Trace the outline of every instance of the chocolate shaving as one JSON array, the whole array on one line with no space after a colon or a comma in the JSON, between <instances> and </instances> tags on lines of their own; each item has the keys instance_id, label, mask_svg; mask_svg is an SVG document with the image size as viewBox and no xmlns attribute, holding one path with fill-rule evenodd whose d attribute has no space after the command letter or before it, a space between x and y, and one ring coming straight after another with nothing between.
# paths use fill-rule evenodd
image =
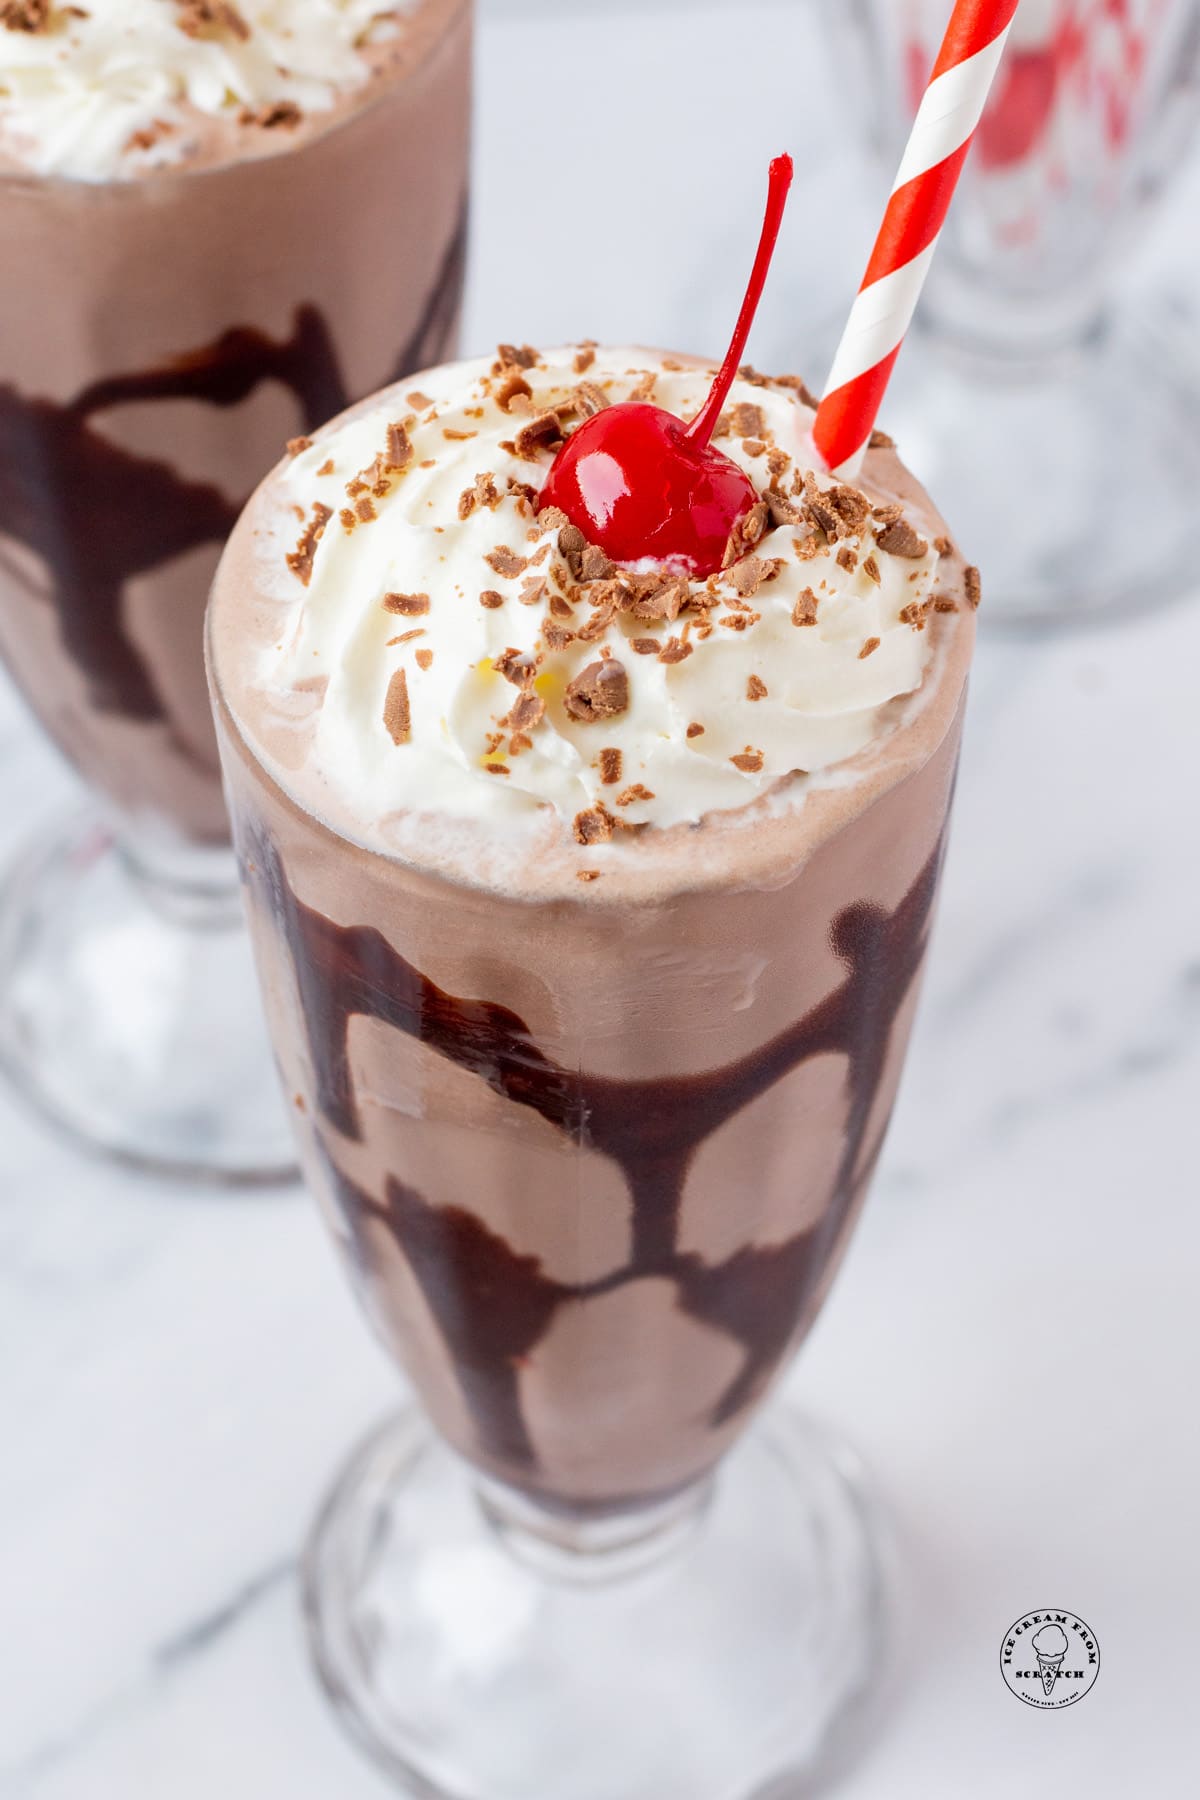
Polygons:
<instances>
[{"instance_id":1,"label":"chocolate shaving","mask_svg":"<svg viewBox=\"0 0 1200 1800\"><path fill-rule=\"evenodd\" d=\"M653 792L640 783L634 783L615 798L615 804L624 807L637 802L646 802L651 801L656 797Z\"/></svg>"},{"instance_id":2,"label":"chocolate shaving","mask_svg":"<svg viewBox=\"0 0 1200 1800\"><path fill-rule=\"evenodd\" d=\"M199 38L227 32L240 41L248 41L252 34L249 26L230 0L175 0L180 15L177 22L180 30L190 37Z\"/></svg>"},{"instance_id":3,"label":"chocolate shaving","mask_svg":"<svg viewBox=\"0 0 1200 1800\"><path fill-rule=\"evenodd\" d=\"M499 576L512 579L523 573L528 566L528 560L520 556L508 546L501 545L485 555L484 560Z\"/></svg>"},{"instance_id":4,"label":"chocolate shaving","mask_svg":"<svg viewBox=\"0 0 1200 1800\"><path fill-rule=\"evenodd\" d=\"M970 566L965 569L963 578L965 595L972 609L977 609L981 601L981 580L979 568L975 566Z\"/></svg>"},{"instance_id":5,"label":"chocolate shaving","mask_svg":"<svg viewBox=\"0 0 1200 1800\"><path fill-rule=\"evenodd\" d=\"M746 696L748 700L754 702L768 696L768 690L766 685L757 674L752 674L748 677Z\"/></svg>"},{"instance_id":6,"label":"chocolate shaving","mask_svg":"<svg viewBox=\"0 0 1200 1800\"><path fill-rule=\"evenodd\" d=\"M423 616L430 611L430 596L425 593L408 594L396 592L389 592L384 595L382 605L387 612L408 617Z\"/></svg>"},{"instance_id":7,"label":"chocolate shaving","mask_svg":"<svg viewBox=\"0 0 1200 1800\"><path fill-rule=\"evenodd\" d=\"M288 100L278 100L263 105L256 109L244 108L239 116L241 124L264 129L296 129L303 121L303 112L296 102Z\"/></svg>"},{"instance_id":8,"label":"chocolate shaving","mask_svg":"<svg viewBox=\"0 0 1200 1800\"><path fill-rule=\"evenodd\" d=\"M524 690L513 704L506 716L500 720L500 724L514 733L525 734L533 730L543 719L546 709L545 701L541 696L531 691Z\"/></svg>"},{"instance_id":9,"label":"chocolate shaving","mask_svg":"<svg viewBox=\"0 0 1200 1800\"><path fill-rule=\"evenodd\" d=\"M413 390L406 397L408 403L415 411L423 411L431 409L436 403L420 390Z\"/></svg>"},{"instance_id":10,"label":"chocolate shaving","mask_svg":"<svg viewBox=\"0 0 1200 1800\"><path fill-rule=\"evenodd\" d=\"M686 729L686 738L692 739L704 734L706 728L698 722L690 722Z\"/></svg>"},{"instance_id":11,"label":"chocolate shaving","mask_svg":"<svg viewBox=\"0 0 1200 1800\"><path fill-rule=\"evenodd\" d=\"M820 487L811 471L805 474L802 485L805 499L805 511L808 518L831 541L836 541L842 533L842 521L829 496Z\"/></svg>"},{"instance_id":12,"label":"chocolate shaving","mask_svg":"<svg viewBox=\"0 0 1200 1800\"><path fill-rule=\"evenodd\" d=\"M654 637L638 637L630 640L630 648L638 655L658 654L661 648L661 641Z\"/></svg>"},{"instance_id":13,"label":"chocolate shaving","mask_svg":"<svg viewBox=\"0 0 1200 1800\"><path fill-rule=\"evenodd\" d=\"M738 403L729 410L733 433L739 437L755 439L762 438L766 430L765 414L759 405L750 403Z\"/></svg>"},{"instance_id":14,"label":"chocolate shaving","mask_svg":"<svg viewBox=\"0 0 1200 1800\"><path fill-rule=\"evenodd\" d=\"M518 347L503 343L498 346L498 360L502 369L513 368L528 369L534 367L538 360L538 352L529 345Z\"/></svg>"},{"instance_id":15,"label":"chocolate shaving","mask_svg":"<svg viewBox=\"0 0 1200 1800\"><path fill-rule=\"evenodd\" d=\"M869 449L895 449L895 441L890 435L879 429L873 429L869 441Z\"/></svg>"},{"instance_id":16,"label":"chocolate shaving","mask_svg":"<svg viewBox=\"0 0 1200 1800\"><path fill-rule=\"evenodd\" d=\"M825 498L837 514L846 532L858 535L866 523L870 513L870 502L867 496L858 489L848 485L838 483L826 492Z\"/></svg>"},{"instance_id":17,"label":"chocolate shaving","mask_svg":"<svg viewBox=\"0 0 1200 1800\"><path fill-rule=\"evenodd\" d=\"M581 347L575 355L573 366L576 373L582 374L592 367L595 360L595 348L589 344Z\"/></svg>"},{"instance_id":18,"label":"chocolate shaving","mask_svg":"<svg viewBox=\"0 0 1200 1800\"><path fill-rule=\"evenodd\" d=\"M286 446L286 453L293 458L310 448L312 444L311 438L304 436L297 436L288 440Z\"/></svg>"},{"instance_id":19,"label":"chocolate shaving","mask_svg":"<svg viewBox=\"0 0 1200 1800\"><path fill-rule=\"evenodd\" d=\"M458 505L458 516L460 520L466 520L478 509L482 507L492 510L499 506L502 498L497 489L492 473L484 472L476 475L473 486L460 494Z\"/></svg>"},{"instance_id":20,"label":"chocolate shaving","mask_svg":"<svg viewBox=\"0 0 1200 1800\"><path fill-rule=\"evenodd\" d=\"M524 688L533 683L541 660L535 656L514 647L508 647L491 661L493 668L513 685Z\"/></svg>"},{"instance_id":21,"label":"chocolate shaving","mask_svg":"<svg viewBox=\"0 0 1200 1800\"><path fill-rule=\"evenodd\" d=\"M415 453L406 425L401 422L395 422L388 425L387 440L387 469L391 472L403 472L411 462Z\"/></svg>"},{"instance_id":22,"label":"chocolate shaving","mask_svg":"<svg viewBox=\"0 0 1200 1800\"><path fill-rule=\"evenodd\" d=\"M427 671L432 664L433 660L433 651L427 648L423 648L415 651L415 658L419 666L422 670Z\"/></svg>"},{"instance_id":23,"label":"chocolate shaving","mask_svg":"<svg viewBox=\"0 0 1200 1800\"><path fill-rule=\"evenodd\" d=\"M776 378L776 386L789 389L795 392L804 405L815 411L819 408L820 400L800 377L792 375L786 375Z\"/></svg>"},{"instance_id":24,"label":"chocolate shaving","mask_svg":"<svg viewBox=\"0 0 1200 1800\"><path fill-rule=\"evenodd\" d=\"M504 375L494 390L494 397L501 409L507 413L511 410L512 403L516 397L528 398L532 397L532 389L529 383L517 369L513 369Z\"/></svg>"},{"instance_id":25,"label":"chocolate shaving","mask_svg":"<svg viewBox=\"0 0 1200 1800\"><path fill-rule=\"evenodd\" d=\"M484 590L479 595L480 604L486 609L493 610L501 608L504 604L504 597L498 592L494 590Z\"/></svg>"},{"instance_id":26,"label":"chocolate shaving","mask_svg":"<svg viewBox=\"0 0 1200 1800\"><path fill-rule=\"evenodd\" d=\"M765 759L763 751L747 746L744 752L730 758L731 763L740 770L747 773L757 773L762 771Z\"/></svg>"},{"instance_id":27,"label":"chocolate shaving","mask_svg":"<svg viewBox=\"0 0 1200 1800\"><path fill-rule=\"evenodd\" d=\"M312 573L315 551L327 524L333 513L331 508L317 501L313 508L312 517L303 530L295 550L286 556L287 565L305 587L309 585Z\"/></svg>"},{"instance_id":28,"label":"chocolate shaving","mask_svg":"<svg viewBox=\"0 0 1200 1800\"><path fill-rule=\"evenodd\" d=\"M915 559L924 556L929 548L927 542L918 535L911 523L903 519L897 519L886 524L882 532L877 533L877 546L888 554L907 559Z\"/></svg>"},{"instance_id":29,"label":"chocolate shaving","mask_svg":"<svg viewBox=\"0 0 1200 1800\"><path fill-rule=\"evenodd\" d=\"M579 577L582 581L609 580L616 574L616 567L599 547L591 544L586 544L580 555Z\"/></svg>"},{"instance_id":30,"label":"chocolate shaving","mask_svg":"<svg viewBox=\"0 0 1200 1800\"><path fill-rule=\"evenodd\" d=\"M755 595L763 584L775 578L783 566L782 559L763 559L756 556L748 556L735 564L728 570L728 578L740 598L749 599Z\"/></svg>"},{"instance_id":31,"label":"chocolate shaving","mask_svg":"<svg viewBox=\"0 0 1200 1800\"><path fill-rule=\"evenodd\" d=\"M621 779L623 758L621 749L614 747L601 749L598 759L601 781L605 785L616 785Z\"/></svg>"},{"instance_id":32,"label":"chocolate shaving","mask_svg":"<svg viewBox=\"0 0 1200 1800\"><path fill-rule=\"evenodd\" d=\"M658 661L663 664L670 665L681 663L693 654L693 646L686 639L673 635L667 642L659 654Z\"/></svg>"},{"instance_id":33,"label":"chocolate shaving","mask_svg":"<svg viewBox=\"0 0 1200 1800\"><path fill-rule=\"evenodd\" d=\"M546 595L548 584L545 578L537 578L527 577L522 581L518 596L519 603L526 606L540 605Z\"/></svg>"},{"instance_id":34,"label":"chocolate shaving","mask_svg":"<svg viewBox=\"0 0 1200 1800\"><path fill-rule=\"evenodd\" d=\"M848 572L853 573L857 568L859 559L856 551L850 545L842 545L837 552L836 559L837 564Z\"/></svg>"},{"instance_id":35,"label":"chocolate shaving","mask_svg":"<svg viewBox=\"0 0 1200 1800\"><path fill-rule=\"evenodd\" d=\"M688 602L690 591L687 579L680 577L663 578L655 575L634 578L628 590L630 598L626 608L632 616L645 621L665 620L673 623Z\"/></svg>"},{"instance_id":36,"label":"chocolate shaving","mask_svg":"<svg viewBox=\"0 0 1200 1800\"><path fill-rule=\"evenodd\" d=\"M564 695L564 706L569 716L580 722L590 722L619 715L627 709L629 702L628 676L623 665L613 658L588 664L568 685Z\"/></svg>"},{"instance_id":37,"label":"chocolate shaving","mask_svg":"<svg viewBox=\"0 0 1200 1800\"><path fill-rule=\"evenodd\" d=\"M801 515L793 505L779 493L771 490L764 496L772 526L791 525L801 522Z\"/></svg>"},{"instance_id":38,"label":"chocolate shaving","mask_svg":"<svg viewBox=\"0 0 1200 1800\"><path fill-rule=\"evenodd\" d=\"M818 611L818 600L812 588L808 587L802 591L797 599L791 615L791 621L794 626L812 626L817 623Z\"/></svg>"},{"instance_id":39,"label":"chocolate shaving","mask_svg":"<svg viewBox=\"0 0 1200 1800\"><path fill-rule=\"evenodd\" d=\"M0 6L0 25L11 31L34 35L39 35L48 29L51 11L50 0L5 0Z\"/></svg>"},{"instance_id":40,"label":"chocolate shaving","mask_svg":"<svg viewBox=\"0 0 1200 1800\"><path fill-rule=\"evenodd\" d=\"M873 653L880 645L881 641L879 637L875 636L866 640L863 644L858 655L860 660L864 659Z\"/></svg>"},{"instance_id":41,"label":"chocolate shaving","mask_svg":"<svg viewBox=\"0 0 1200 1800\"><path fill-rule=\"evenodd\" d=\"M586 382L578 385L573 391L573 398L577 411L585 418L594 416L609 407L609 401L600 387L594 383Z\"/></svg>"},{"instance_id":42,"label":"chocolate shaving","mask_svg":"<svg viewBox=\"0 0 1200 1800\"><path fill-rule=\"evenodd\" d=\"M549 650L560 650L566 648L574 639L575 633L550 616L543 620L542 629L542 639Z\"/></svg>"},{"instance_id":43,"label":"chocolate shaving","mask_svg":"<svg viewBox=\"0 0 1200 1800\"><path fill-rule=\"evenodd\" d=\"M653 395L658 376L656 371L648 371L643 374L641 379L630 392L628 399L630 403L644 403L650 401Z\"/></svg>"},{"instance_id":44,"label":"chocolate shaving","mask_svg":"<svg viewBox=\"0 0 1200 1800\"><path fill-rule=\"evenodd\" d=\"M516 454L524 460L535 460L540 451L559 443L562 435L561 424L557 412L550 410L536 416L525 423L516 434L514 442Z\"/></svg>"},{"instance_id":45,"label":"chocolate shaving","mask_svg":"<svg viewBox=\"0 0 1200 1800\"><path fill-rule=\"evenodd\" d=\"M604 807L599 805L591 809L577 814L573 822L573 831L576 842L584 846L611 841L615 823Z\"/></svg>"},{"instance_id":46,"label":"chocolate shaving","mask_svg":"<svg viewBox=\"0 0 1200 1800\"><path fill-rule=\"evenodd\" d=\"M411 715L406 672L400 667L391 676L386 693L383 715L383 722L395 746L411 742Z\"/></svg>"},{"instance_id":47,"label":"chocolate shaving","mask_svg":"<svg viewBox=\"0 0 1200 1800\"><path fill-rule=\"evenodd\" d=\"M876 585L880 585L882 578L880 567L876 555L872 552L863 561L861 566L864 574Z\"/></svg>"}]
</instances>

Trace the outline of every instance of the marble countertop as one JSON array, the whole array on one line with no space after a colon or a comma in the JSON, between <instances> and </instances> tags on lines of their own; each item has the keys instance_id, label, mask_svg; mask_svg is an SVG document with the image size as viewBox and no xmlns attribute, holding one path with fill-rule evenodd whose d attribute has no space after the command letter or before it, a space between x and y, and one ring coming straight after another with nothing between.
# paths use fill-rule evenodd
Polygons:
<instances>
[{"instance_id":1,"label":"marble countertop","mask_svg":"<svg viewBox=\"0 0 1200 1800\"><path fill-rule=\"evenodd\" d=\"M1194 602L1101 632L1017 639L984 633L935 953L900 1107L872 1199L841 1279L790 1380L795 1395L860 1447L895 1534L894 1673L868 1745L832 1790L845 1800L982 1800L1068 1791L1095 1800L1191 1795L1200 1763L1193 1625L1200 1587L1194 1513L1200 1462L1193 1417L1200 1220L1196 1118L1200 1055L1197 809L1200 569ZM297 1192L237 1199L132 1179L64 1149L0 1095L0 1800L382 1800L389 1789L343 1738L310 1678L298 1618L293 1562L323 1489L355 1440L394 1402L396 1379L359 1320L313 1210ZM706 350L723 338L740 292L747 222L782 116L802 157L834 137L823 94L812 4L689 5L584 6L495 3L483 20L474 259L465 343L622 335ZM1015 1704L997 1673L1001 1633L1024 1608L1075 1608L1101 1638L1103 1675L1086 1704L1048 1718ZM803 367L807 337L854 280L863 240L834 232L820 273L789 267L767 305L754 360ZM74 792L6 689L0 695L0 861ZM733 15L739 43L773 46L755 68L763 116L742 121L701 164L657 99L666 66L683 93L724 88ZM531 158L516 93L523 72L550 67L566 99L550 153ZM1178 261L1179 223L1200 189L1193 169L1146 263L1182 297L1200 294L1200 268ZM578 279L541 280L536 242L574 215L592 221Z\"/></svg>"}]
</instances>

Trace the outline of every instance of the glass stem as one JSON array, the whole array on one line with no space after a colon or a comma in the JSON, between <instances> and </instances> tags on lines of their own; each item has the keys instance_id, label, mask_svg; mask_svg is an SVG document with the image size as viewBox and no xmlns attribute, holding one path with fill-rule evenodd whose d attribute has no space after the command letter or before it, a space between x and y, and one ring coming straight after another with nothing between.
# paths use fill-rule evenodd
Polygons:
<instances>
[{"instance_id":1,"label":"glass stem","mask_svg":"<svg viewBox=\"0 0 1200 1800\"><path fill-rule=\"evenodd\" d=\"M232 848L227 845L200 845L177 841L165 842L124 821L115 829L116 848L129 875L147 903L161 918L182 929L201 932L240 929L243 918L237 863Z\"/></svg>"},{"instance_id":2,"label":"glass stem","mask_svg":"<svg viewBox=\"0 0 1200 1800\"><path fill-rule=\"evenodd\" d=\"M676 1554L698 1529L710 1505L715 1477L708 1473L669 1498L598 1515L583 1516L543 1505L528 1496L476 1473L472 1478L479 1505L491 1529L515 1558L546 1576L578 1584L603 1585L630 1577Z\"/></svg>"}]
</instances>

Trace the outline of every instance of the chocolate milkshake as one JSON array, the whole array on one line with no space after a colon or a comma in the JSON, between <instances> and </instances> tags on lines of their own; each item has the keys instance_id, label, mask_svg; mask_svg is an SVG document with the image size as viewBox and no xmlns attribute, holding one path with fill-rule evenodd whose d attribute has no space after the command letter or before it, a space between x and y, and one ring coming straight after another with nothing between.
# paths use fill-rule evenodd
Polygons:
<instances>
[{"instance_id":1,"label":"chocolate milkshake","mask_svg":"<svg viewBox=\"0 0 1200 1800\"><path fill-rule=\"evenodd\" d=\"M810 399L802 382L741 371L715 437L758 494L716 574L703 580L664 564L617 565L540 496L559 439L612 403L640 397L686 420L700 409L714 370L684 358L583 346L431 369L348 412L269 475L235 529L213 589L208 648L222 754L263 989L306 1168L377 1329L408 1372L439 1431L480 1470L559 1515L592 1519L663 1501L708 1472L749 1418L820 1307L878 1157L901 1072L938 881L978 594L929 501L881 439L855 487L812 472Z\"/></svg>"},{"instance_id":2,"label":"chocolate milkshake","mask_svg":"<svg viewBox=\"0 0 1200 1800\"><path fill-rule=\"evenodd\" d=\"M202 611L221 545L251 487L283 447L382 382L449 352L457 330L466 213L471 7L468 0L321 0L268 5L265 0L91 0L86 10L35 0L0 5L0 594L0 652L49 733L90 784L147 841L217 844L228 837L202 671Z\"/></svg>"}]
</instances>

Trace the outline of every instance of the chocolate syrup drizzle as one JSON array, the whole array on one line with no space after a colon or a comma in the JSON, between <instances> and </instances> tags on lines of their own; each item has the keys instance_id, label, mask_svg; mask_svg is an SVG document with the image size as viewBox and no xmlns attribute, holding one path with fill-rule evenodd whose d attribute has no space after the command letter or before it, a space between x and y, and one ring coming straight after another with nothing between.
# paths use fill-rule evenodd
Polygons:
<instances>
[{"instance_id":1,"label":"chocolate syrup drizzle","mask_svg":"<svg viewBox=\"0 0 1200 1800\"><path fill-rule=\"evenodd\" d=\"M758 1397L803 1320L854 1203L870 1177L885 1131L860 1159L895 1020L923 959L942 855L941 841L894 912L864 902L847 906L833 921L831 943L846 972L844 980L804 1017L743 1059L703 1074L654 1080L622 1080L590 1075L546 1057L517 1013L495 1003L450 995L420 973L372 927L340 927L298 900L270 846L255 846L253 880L263 880L291 953L316 1080L318 1110L338 1134L357 1142L361 1129L349 1060L348 1027L354 1015L381 1021L477 1076L506 1100L535 1111L571 1142L615 1161L629 1186L633 1228L630 1258L622 1268L595 1282L569 1285L545 1275L537 1258L519 1253L463 1206L433 1206L393 1175L379 1199L349 1180L322 1146L340 1207L364 1260L371 1262L366 1218L386 1225L415 1275L451 1355L485 1455L515 1478L536 1473L536 1457L520 1408L519 1367L545 1334L558 1308L654 1275L672 1280L683 1312L732 1336L746 1351L742 1369L715 1406L710 1424L718 1427ZM847 1058L849 1097L843 1152L819 1223L776 1247L748 1246L713 1266L679 1248L680 1215L688 1169L699 1147L729 1119L804 1063L828 1052Z\"/></svg>"},{"instance_id":2,"label":"chocolate syrup drizzle","mask_svg":"<svg viewBox=\"0 0 1200 1800\"><path fill-rule=\"evenodd\" d=\"M351 402L328 323L315 305L297 307L290 336L281 341L241 326L159 368L100 379L63 404L22 395L15 386L0 382L0 537L7 536L34 554L47 570L63 648L85 674L91 703L97 710L147 722L167 720L164 702L123 616L126 584L201 545L220 546L235 524L245 497L230 500L213 484L186 480L168 462L121 448L95 426L96 415L128 404L186 399L222 408L237 406L265 382L276 382L294 395L304 432L313 431ZM397 357L390 381L447 355L460 303L468 212L464 198L456 230L415 329ZM197 618L197 669L202 659Z\"/></svg>"}]
</instances>

